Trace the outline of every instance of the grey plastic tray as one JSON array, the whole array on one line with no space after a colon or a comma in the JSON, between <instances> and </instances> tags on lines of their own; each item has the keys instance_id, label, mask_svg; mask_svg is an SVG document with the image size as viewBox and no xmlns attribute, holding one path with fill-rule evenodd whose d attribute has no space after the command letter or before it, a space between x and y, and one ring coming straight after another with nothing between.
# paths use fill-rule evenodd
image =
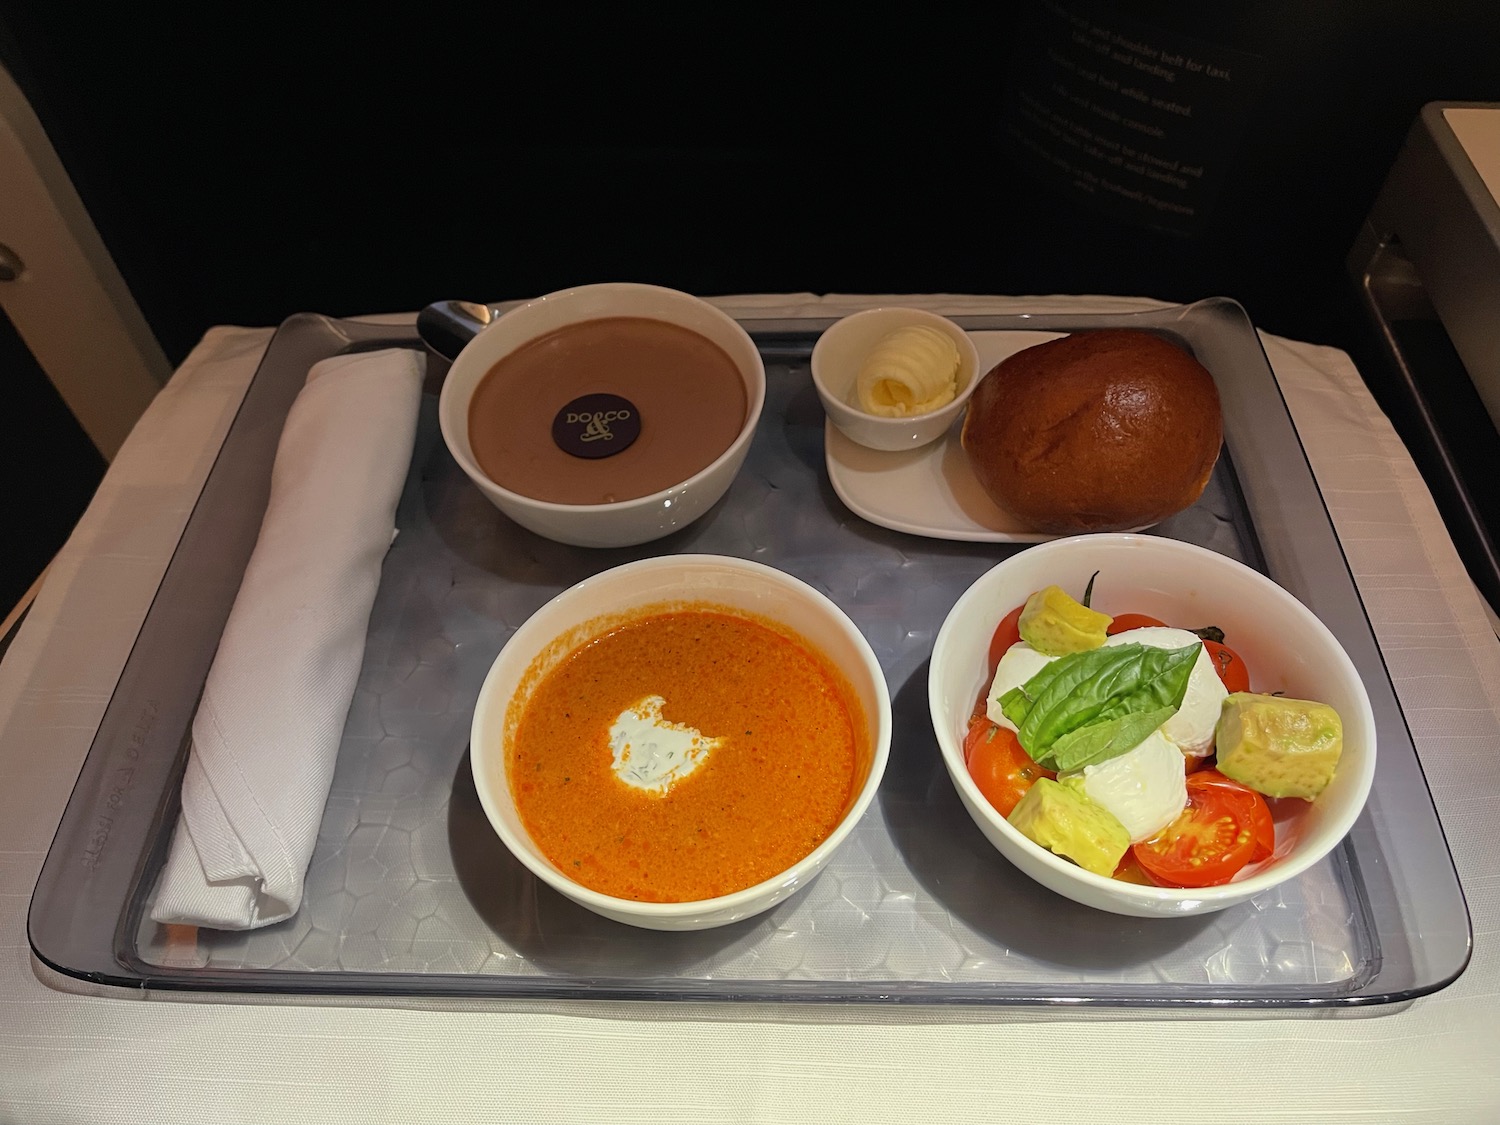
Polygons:
<instances>
[{"instance_id":1,"label":"grey plastic tray","mask_svg":"<svg viewBox=\"0 0 1500 1125\"><path fill-rule=\"evenodd\" d=\"M1248 905L1200 918L1145 920L1102 914L1053 895L1011 868L969 822L943 769L926 711L926 659L946 611L975 577L1024 545L941 541L883 529L852 515L835 496L824 469L823 418L806 360L825 319L745 323L768 360L766 413L745 467L724 500L702 520L666 539L634 549L595 551L560 546L517 528L492 508L459 471L439 439L430 395L372 619L366 654L299 915L248 934L199 931L190 942L148 921L150 897L173 821L191 714L258 527L280 424L313 361L350 349L418 345L409 331L305 315L290 319L274 337L174 556L86 762L34 895L29 931L36 955L63 973L101 983L159 989L472 997L804 1000L1282 1010L1384 1004L1443 988L1465 968L1471 943L1467 908L1414 749L1340 547L1255 331L1236 303L1214 300L1146 314L1106 316L968 316L959 320L971 332L1137 326L1166 334L1192 349L1218 377L1225 409L1227 453L1202 500L1153 532L1204 544L1264 570L1309 605L1342 640L1367 682L1380 731L1379 766L1369 807L1348 840L1321 865ZM689 550L764 560L814 584L844 608L867 635L889 679L895 712L891 763L875 805L814 885L767 914L723 929L682 934L641 931L604 920L560 898L513 861L488 827L469 778L467 740L472 702L487 668L511 631L557 591L593 572L645 555Z\"/></svg>"}]
</instances>

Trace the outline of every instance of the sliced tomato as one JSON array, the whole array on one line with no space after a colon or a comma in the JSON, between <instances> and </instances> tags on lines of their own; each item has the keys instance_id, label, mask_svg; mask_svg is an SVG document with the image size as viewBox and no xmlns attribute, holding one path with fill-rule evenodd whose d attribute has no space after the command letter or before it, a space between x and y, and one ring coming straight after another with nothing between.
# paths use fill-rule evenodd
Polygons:
<instances>
[{"instance_id":1,"label":"sliced tomato","mask_svg":"<svg viewBox=\"0 0 1500 1125\"><path fill-rule=\"evenodd\" d=\"M1187 807L1170 825L1152 838L1133 845L1132 852L1146 874L1161 885L1180 887L1205 887L1226 883L1252 860L1260 843L1255 802L1249 798L1260 796L1243 787L1229 788L1231 783L1193 782L1218 771L1199 771L1189 776Z\"/></svg>"},{"instance_id":2,"label":"sliced tomato","mask_svg":"<svg viewBox=\"0 0 1500 1125\"><path fill-rule=\"evenodd\" d=\"M1145 872L1131 850L1127 850L1112 875L1115 880L1149 886L1158 886Z\"/></svg>"},{"instance_id":3,"label":"sliced tomato","mask_svg":"<svg viewBox=\"0 0 1500 1125\"><path fill-rule=\"evenodd\" d=\"M1242 658L1232 649L1221 643L1205 639L1203 643L1213 661L1215 669L1229 692L1248 692L1250 688L1250 675Z\"/></svg>"},{"instance_id":4,"label":"sliced tomato","mask_svg":"<svg viewBox=\"0 0 1500 1125\"><path fill-rule=\"evenodd\" d=\"M1127 613L1114 617L1106 632L1109 636L1130 630L1149 627L1163 627L1165 623L1153 617L1147 615L1134 613Z\"/></svg>"},{"instance_id":5,"label":"sliced tomato","mask_svg":"<svg viewBox=\"0 0 1500 1125\"><path fill-rule=\"evenodd\" d=\"M1204 768L1191 773L1187 776L1187 784L1190 794L1195 786L1213 786L1237 793L1237 798L1251 803L1251 830L1253 834L1254 849L1248 862L1257 863L1272 856L1275 849L1275 828L1273 814L1264 796L1246 786L1227 777L1214 768Z\"/></svg>"},{"instance_id":6,"label":"sliced tomato","mask_svg":"<svg viewBox=\"0 0 1500 1125\"><path fill-rule=\"evenodd\" d=\"M1024 752L1013 731L998 726L981 716L971 720L965 740L965 757L971 776L983 795L1000 814L1006 817L1039 777L1055 778L1055 773L1039 766Z\"/></svg>"},{"instance_id":7,"label":"sliced tomato","mask_svg":"<svg viewBox=\"0 0 1500 1125\"><path fill-rule=\"evenodd\" d=\"M1015 608L1002 619L992 636L988 653L989 678L992 680L999 661L1010 647L1020 641L1019 620L1024 608L1024 604Z\"/></svg>"}]
</instances>

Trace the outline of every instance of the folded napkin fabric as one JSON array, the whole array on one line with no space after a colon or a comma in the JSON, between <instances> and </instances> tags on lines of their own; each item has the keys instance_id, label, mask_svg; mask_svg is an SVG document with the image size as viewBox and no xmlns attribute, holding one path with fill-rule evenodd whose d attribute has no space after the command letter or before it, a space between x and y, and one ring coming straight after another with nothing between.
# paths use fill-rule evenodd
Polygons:
<instances>
[{"instance_id":1,"label":"folded napkin fabric","mask_svg":"<svg viewBox=\"0 0 1500 1125\"><path fill-rule=\"evenodd\" d=\"M298 908L361 663L382 561L394 537L394 516L412 454L424 367L416 351L393 349L334 357L314 365L288 416L275 456L268 507L195 714L178 820L151 914L154 921L246 930L290 917Z\"/></svg>"}]
</instances>

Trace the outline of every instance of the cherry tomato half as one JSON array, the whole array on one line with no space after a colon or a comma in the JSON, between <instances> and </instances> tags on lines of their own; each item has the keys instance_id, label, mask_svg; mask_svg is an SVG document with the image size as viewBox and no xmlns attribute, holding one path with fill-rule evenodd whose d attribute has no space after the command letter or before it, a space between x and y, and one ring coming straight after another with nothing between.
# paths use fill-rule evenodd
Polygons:
<instances>
[{"instance_id":1,"label":"cherry tomato half","mask_svg":"<svg viewBox=\"0 0 1500 1125\"><path fill-rule=\"evenodd\" d=\"M1127 850L1112 875L1115 880L1147 886L1155 886L1159 885L1146 874L1132 850Z\"/></svg>"},{"instance_id":2,"label":"cherry tomato half","mask_svg":"<svg viewBox=\"0 0 1500 1125\"><path fill-rule=\"evenodd\" d=\"M1113 635L1130 630L1149 627L1163 627L1165 623L1155 618L1144 614L1126 613L1113 618L1112 622L1105 632L1109 635Z\"/></svg>"},{"instance_id":3,"label":"cherry tomato half","mask_svg":"<svg viewBox=\"0 0 1500 1125\"><path fill-rule=\"evenodd\" d=\"M1232 649L1221 643L1205 639L1203 643L1213 661L1215 669L1228 692L1248 692L1250 688L1250 675L1242 658Z\"/></svg>"},{"instance_id":4,"label":"cherry tomato half","mask_svg":"<svg viewBox=\"0 0 1500 1125\"><path fill-rule=\"evenodd\" d=\"M1256 806L1265 802L1259 795L1224 778L1224 783L1197 780L1214 774L1218 771L1198 771L1189 777L1187 806L1177 819L1152 838L1133 845L1132 852L1142 868L1155 881L1166 886L1201 887L1225 884L1265 846Z\"/></svg>"},{"instance_id":5,"label":"cherry tomato half","mask_svg":"<svg viewBox=\"0 0 1500 1125\"><path fill-rule=\"evenodd\" d=\"M1272 856L1275 846L1275 829L1273 816L1269 805L1263 795L1227 777L1214 768L1204 768L1191 773L1187 776L1187 785L1190 792L1196 786L1217 786L1241 795L1239 799L1248 800L1252 804L1251 827L1255 847L1248 862L1257 863Z\"/></svg>"},{"instance_id":6,"label":"cherry tomato half","mask_svg":"<svg viewBox=\"0 0 1500 1125\"><path fill-rule=\"evenodd\" d=\"M965 740L965 757L971 776L983 795L1000 814L1008 817L1016 805L1039 777L1055 778L1056 774L1039 766L1024 752L1013 731L997 726L981 716L971 720Z\"/></svg>"},{"instance_id":7,"label":"cherry tomato half","mask_svg":"<svg viewBox=\"0 0 1500 1125\"><path fill-rule=\"evenodd\" d=\"M1015 608L1002 619L992 636L988 653L988 663L990 679L992 680L999 661L1010 647L1020 641L1019 620L1024 608L1024 604Z\"/></svg>"}]
</instances>

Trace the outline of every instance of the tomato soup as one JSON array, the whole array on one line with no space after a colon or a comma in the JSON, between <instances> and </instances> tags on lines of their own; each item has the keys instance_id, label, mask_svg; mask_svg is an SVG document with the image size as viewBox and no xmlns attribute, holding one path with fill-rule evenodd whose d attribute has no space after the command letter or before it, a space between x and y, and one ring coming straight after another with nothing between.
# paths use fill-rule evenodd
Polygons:
<instances>
[{"instance_id":1,"label":"tomato soup","mask_svg":"<svg viewBox=\"0 0 1500 1125\"><path fill-rule=\"evenodd\" d=\"M507 771L520 818L537 846L555 865L586 887L621 898L662 902L698 901L749 887L789 868L829 836L847 811L870 757L863 712L852 688L830 661L783 627L725 608L695 602L688 607L652 608L615 624L541 672L513 725L508 721Z\"/></svg>"}]
</instances>

